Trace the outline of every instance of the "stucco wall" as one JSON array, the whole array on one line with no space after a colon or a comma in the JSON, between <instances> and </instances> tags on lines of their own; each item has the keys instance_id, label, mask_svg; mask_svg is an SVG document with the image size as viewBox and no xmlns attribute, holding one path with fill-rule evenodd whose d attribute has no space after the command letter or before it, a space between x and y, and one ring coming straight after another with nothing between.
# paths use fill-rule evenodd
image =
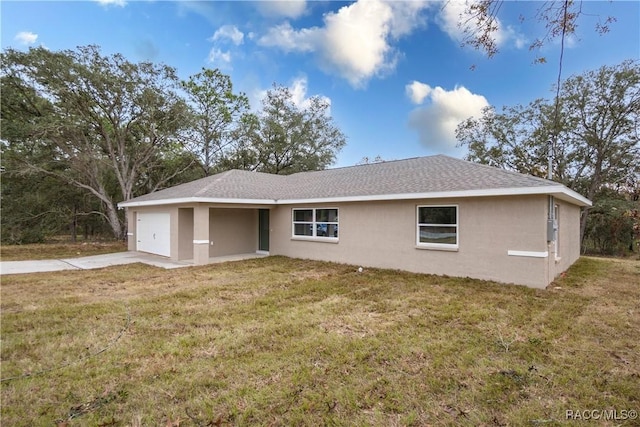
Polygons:
<instances>
[{"instance_id":1,"label":"stucco wall","mask_svg":"<svg viewBox=\"0 0 640 427\"><path fill-rule=\"evenodd\" d=\"M137 232L136 227L137 215L135 210L128 208L126 213L127 221L127 249L130 251L136 251L136 236Z\"/></svg>"},{"instance_id":2,"label":"stucco wall","mask_svg":"<svg viewBox=\"0 0 640 427\"><path fill-rule=\"evenodd\" d=\"M561 201L556 199L555 203L559 205L560 209L559 226L559 259L554 256L555 267L554 278L565 271L580 257L580 207Z\"/></svg>"},{"instance_id":3,"label":"stucco wall","mask_svg":"<svg viewBox=\"0 0 640 427\"><path fill-rule=\"evenodd\" d=\"M555 277L570 266L580 256L579 227L580 207L557 200L560 207L560 258L556 260L553 246L546 243L547 196L520 196L516 197L484 197L461 199L335 203L310 205L272 206L270 217L270 254L347 263L369 267L400 269L414 272L477 278L544 288ZM257 209L264 206L229 207L199 205L188 205L140 208L129 210L129 250L135 250L136 212L169 212L171 216L171 257L175 259L192 259L197 248L199 262L204 263L211 257L256 252L258 245L258 220ZM416 247L416 218L418 205L458 205L458 251L430 250ZM292 209L306 207L339 208L339 242L304 241L292 238ZM548 253L548 257L507 255L509 250L535 254Z\"/></svg>"},{"instance_id":4,"label":"stucco wall","mask_svg":"<svg viewBox=\"0 0 640 427\"><path fill-rule=\"evenodd\" d=\"M468 199L369 202L313 205L278 206L271 211L271 254L348 263L365 266L408 270L415 272L478 278L542 288L547 285L547 258L508 256L508 250L542 253L547 251L546 232L547 198L543 196L522 196L518 197L487 197ZM416 205L445 205L458 204L458 225L459 247L457 251L447 251L420 249L416 248ZM292 209L302 207L339 207L339 243L295 240L291 232Z\"/></svg>"},{"instance_id":5,"label":"stucco wall","mask_svg":"<svg viewBox=\"0 0 640 427\"><path fill-rule=\"evenodd\" d=\"M188 204L129 208L128 215L128 250L136 251L136 219L139 212L154 213L169 213L171 217L170 235L171 243L171 258L177 260L188 260L198 258L200 262L204 263L211 257L256 252L258 243L258 224L257 209L265 206L253 205L207 205L199 203L190 205ZM206 251L203 255L200 250ZM196 248L199 253L195 253Z\"/></svg>"},{"instance_id":6,"label":"stucco wall","mask_svg":"<svg viewBox=\"0 0 640 427\"><path fill-rule=\"evenodd\" d=\"M194 236L194 208L178 208L178 228L179 226L178 235L178 260L189 260L194 258L194 248L193 244Z\"/></svg>"},{"instance_id":7,"label":"stucco wall","mask_svg":"<svg viewBox=\"0 0 640 427\"><path fill-rule=\"evenodd\" d=\"M214 208L210 210L209 229L210 241L209 256L213 257L246 253L252 253L257 250L258 236L258 224L257 213L255 209Z\"/></svg>"}]
</instances>

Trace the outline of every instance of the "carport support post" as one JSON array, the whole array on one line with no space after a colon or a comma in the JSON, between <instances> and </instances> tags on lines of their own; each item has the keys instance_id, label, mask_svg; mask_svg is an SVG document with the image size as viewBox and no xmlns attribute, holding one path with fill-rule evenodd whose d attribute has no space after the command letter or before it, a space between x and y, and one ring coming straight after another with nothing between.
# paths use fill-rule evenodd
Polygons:
<instances>
[{"instance_id":1,"label":"carport support post","mask_svg":"<svg viewBox=\"0 0 640 427\"><path fill-rule=\"evenodd\" d=\"M128 209L130 208L125 208L126 215L127 221L127 243L129 251L137 251L137 226L136 221L137 213Z\"/></svg>"},{"instance_id":2,"label":"carport support post","mask_svg":"<svg viewBox=\"0 0 640 427\"><path fill-rule=\"evenodd\" d=\"M208 263L209 259L209 247L210 243L209 238L209 207L205 205L199 205L194 208L194 223L193 242L194 248L193 252L195 265L203 265Z\"/></svg>"}]
</instances>

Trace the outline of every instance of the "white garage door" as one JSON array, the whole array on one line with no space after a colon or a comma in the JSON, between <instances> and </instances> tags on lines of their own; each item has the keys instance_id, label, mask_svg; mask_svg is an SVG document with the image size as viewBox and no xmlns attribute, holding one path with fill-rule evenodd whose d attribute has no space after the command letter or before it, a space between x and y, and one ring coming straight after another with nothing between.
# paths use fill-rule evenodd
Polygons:
<instances>
[{"instance_id":1,"label":"white garage door","mask_svg":"<svg viewBox=\"0 0 640 427\"><path fill-rule=\"evenodd\" d=\"M145 252L170 257L170 213L137 213L137 251Z\"/></svg>"}]
</instances>

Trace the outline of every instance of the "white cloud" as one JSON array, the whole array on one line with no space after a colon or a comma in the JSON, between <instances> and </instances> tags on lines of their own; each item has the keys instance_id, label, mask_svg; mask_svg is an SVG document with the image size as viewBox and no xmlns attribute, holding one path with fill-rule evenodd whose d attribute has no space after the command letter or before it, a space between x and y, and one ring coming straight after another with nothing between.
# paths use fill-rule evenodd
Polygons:
<instances>
[{"instance_id":1,"label":"white cloud","mask_svg":"<svg viewBox=\"0 0 640 427\"><path fill-rule=\"evenodd\" d=\"M471 27L476 26L477 20L468 12L470 4L478 2L474 0L468 1L449 1L444 3L441 8L437 21L440 28L456 41L462 41L465 36L464 32L464 28L459 25L460 23L468 21L468 26ZM498 29L495 34L497 45L503 39L501 25L500 21L497 22Z\"/></svg>"},{"instance_id":2,"label":"white cloud","mask_svg":"<svg viewBox=\"0 0 640 427\"><path fill-rule=\"evenodd\" d=\"M462 29L457 25L462 19L463 12L467 6L465 2L459 2L455 1L453 2L447 2L442 5L437 20L438 26L453 39L460 42L464 35Z\"/></svg>"},{"instance_id":3,"label":"white cloud","mask_svg":"<svg viewBox=\"0 0 640 427\"><path fill-rule=\"evenodd\" d=\"M578 45L579 39L574 35L576 34L567 34L564 41L564 46L567 48L574 48ZM558 37L553 40L554 45L555 44L559 46L562 41L561 37Z\"/></svg>"},{"instance_id":4,"label":"white cloud","mask_svg":"<svg viewBox=\"0 0 640 427\"><path fill-rule=\"evenodd\" d=\"M109 6L113 5L116 6L123 7L127 4L127 0L93 0L104 6Z\"/></svg>"},{"instance_id":5,"label":"white cloud","mask_svg":"<svg viewBox=\"0 0 640 427\"><path fill-rule=\"evenodd\" d=\"M448 1L444 3L440 9L440 12L436 21L442 30L447 33L450 37L457 42L463 41L465 37L464 28L460 27L459 23L467 23L468 28L478 27L478 20L470 13L468 13L470 5L479 1L477 0L470 0L466 1ZM505 27L499 19L495 17L495 24L498 28L493 34L494 39L498 48L503 46L511 40L516 48L521 49L525 47L527 43L526 37L516 31L514 27L510 26Z\"/></svg>"},{"instance_id":6,"label":"white cloud","mask_svg":"<svg viewBox=\"0 0 640 427\"><path fill-rule=\"evenodd\" d=\"M259 1L256 3L259 11L264 15L274 17L297 18L303 15L306 11L306 0L297 0L275 1Z\"/></svg>"},{"instance_id":7,"label":"white cloud","mask_svg":"<svg viewBox=\"0 0 640 427\"><path fill-rule=\"evenodd\" d=\"M13 38L19 43L25 45L29 45L33 44L37 41L38 35L32 32L26 31L22 31L18 33L17 33L15 37Z\"/></svg>"},{"instance_id":8,"label":"white cloud","mask_svg":"<svg viewBox=\"0 0 640 427\"><path fill-rule=\"evenodd\" d=\"M523 34L517 32L512 26L508 26L507 31L509 35L509 39L513 40L514 46L518 49L523 49L528 47L530 42L529 41Z\"/></svg>"},{"instance_id":9,"label":"white cloud","mask_svg":"<svg viewBox=\"0 0 640 427\"><path fill-rule=\"evenodd\" d=\"M300 76L292 81L288 88L292 96L292 102L299 108L304 109L310 106L310 99L314 96L319 97L330 106L327 110L327 114L330 115L331 99L323 95L315 95L307 96L308 92L308 80L306 76ZM256 89L258 90L251 91L249 95L251 105L257 108L262 105L262 101L266 96L268 91L265 89Z\"/></svg>"},{"instance_id":10,"label":"white cloud","mask_svg":"<svg viewBox=\"0 0 640 427\"><path fill-rule=\"evenodd\" d=\"M573 34L570 34L566 37L565 42L565 46L567 46L569 48L575 48L578 44L579 41L577 37Z\"/></svg>"},{"instance_id":11,"label":"white cloud","mask_svg":"<svg viewBox=\"0 0 640 427\"><path fill-rule=\"evenodd\" d=\"M426 22L424 14L420 13L431 7L437 6L437 3L422 0L402 1L391 0L389 3L392 7L393 14L391 22L391 34L395 39L411 33L415 29L424 26Z\"/></svg>"},{"instance_id":12,"label":"white cloud","mask_svg":"<svg viewBox=\"0 0 640 427\"><path fill-rule=\"evenodd\" d=\"M244 35L236 26L232 25L224 25L218 29L210 39L210 41L216 41L226 39L230 40L237 46L243 43Z\"/></svg>"},{"instance_id":13,"label":"white cloud","mask_svg":"<svg viewBox=\"0 0 640 427\"><path fill-rule=\"evenodd\" d=\"M209 53L208 60L211 63L216 63L222 65L229 65L231 61L231 55L229 51L224 52L217 48L212 48Z\"/></svg>"},{"instance_id":14,"label":"white cloud","mask_svg":"<svg viewBox=\"0 0 640 427\"><path fill-rule=\"evenodd\" d=\"M244 40L244 35L235 25L225 25L217 29L213 36L207 40L214 42L228 40L235 45L238 46L242 44ZM208 63L215 63L218 67L231 68L232 55L230 50L223 51L223 50L217 47L213 47L210 51L208 57Z\"/></svg>"},{"instance_id":15,"label":"white cloud","mask_svg":"<svg viewBox=\"0 0 640 427\"><path fill-rule=\"evenodd\" d=\"M347 80L353 87L362 87L372 76L381 75L395 68L398 52L392 47L392 42L403 36L408 34L425 23L420 12L430 4L422 1L406 2L380 0L360 0L324 16L324 26L307 28L296 30L288 22L269 29L265 35L259 39L258 43L264 46L277 47L287 52L313 52L317 54L321 67L327 72L339 75Z\"/></svg>"},{"instance_id":16,"label":"white cloud","mask_svg":"<svg viewBox=\"0 0 640 427\"><path fill-rule=\"evenodd\" d=\"M391 47L387 42L390 31L390 22L393 17L392 9L388 4L375 0L367 2L361 0L351 5L341 8L337 13L326 16L325 21L325 42L322 56L337 72L348 80L352 86L361 86L363 82L376 74L395 67L395 59L391 51Z\"/></svg>"},{"instance_id":17,"label":"white cloud","mask_svg":"<svg viewBox=\"0 0 640 427\"><path fill-rule=\"evenodd\" d=\"M448 91L438 86L433 88L426 84L415 81L410 85L406 85L409 94L409 87L417 88L417 90L412 90L411 95L418 95L416 99L425 93L422 101L428 98L430 102L426 105L415 109L410 113L408 123L410 128L418 132L420 142L425 146L437 152L444 153L452 153L456 151L456 145L455 130L459 123L473 116L479 117L484 107L489 106L487 99L483 96L471 92L463 86L457 86L452 90Z\"/></svg>"},{"instance_id":18,"label":"white cloud","mask_svg":"<svg viewBox=\"0 0 640 427\"><path fill-rule=\"evenodd\" d=\"M291 92L294 104L300 108L304 109L309 107L310 103L310 97L307 97L308 87L308 82L307 77L303 76L295 79L289 87L289 89ZM317 95L330 106L331 102L330 98L321 95ZM330 113L330 107L327 112Z\"/></svg>"},{"instance_id":19,"label":"white cloud","mask_svg":"<svg viewBox=\"0 0 640 427\"><path fill-rule=\"evenodd\" d=\"M317 27L307 29L295 30L288 21L269 29L266 34L259 39L258 43L264 46L273 47L277 47L287 52L297 51L300 52L307 52L315 50L321 43L322 31Z\"/></svg>"},{"instance_id":20,"label":"white cloud","mask_svg":"<svg viewBox=\"0 0 640 427\"><path fill-rule=\"evenodd\" d=\"M423 101L429 94L432 90L430 86L424 83L419 82L414 80L413 82L405 86L406 93L410 98L414 104L421 104Z\"/></svg>"}]
</instances>

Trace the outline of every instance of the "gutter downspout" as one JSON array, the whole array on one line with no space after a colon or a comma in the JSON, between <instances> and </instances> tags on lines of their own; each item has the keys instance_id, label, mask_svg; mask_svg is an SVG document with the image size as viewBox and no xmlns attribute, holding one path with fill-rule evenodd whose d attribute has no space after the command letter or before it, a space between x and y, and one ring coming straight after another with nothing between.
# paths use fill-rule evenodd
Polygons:
<instances>
[{"instance_id":1,"label":"gutter downspout","mask_svg":"<svg viewBox=\"0 0 640 427\"><path fill-rule=\"evenodd\" d=\"M555 203L553 195L548 195L548 208L547 231L548 258L547 259L547 284L551 283L555 278L555 260L556 254L554 242L557 237L557 224L555 218ZM548 141L548 179L553 181L553 142L550 138ZM553 256L551 255L553 251Z\"/></svg>"},{"instance_id":2,"label":"gutter downspout","mask_svg":"<svg viewBox=\"0 0 640 427\"><path fill-rule=\"evenodd\" d=\"M547 242L551 242L555 240L554 229L554 198L551 194L548 197L549 206L548 207L548 214L547 237ZM548 180L553 180L553 143L550 138L547 143L548 147Z\"/></svg>"}]
</instances>

